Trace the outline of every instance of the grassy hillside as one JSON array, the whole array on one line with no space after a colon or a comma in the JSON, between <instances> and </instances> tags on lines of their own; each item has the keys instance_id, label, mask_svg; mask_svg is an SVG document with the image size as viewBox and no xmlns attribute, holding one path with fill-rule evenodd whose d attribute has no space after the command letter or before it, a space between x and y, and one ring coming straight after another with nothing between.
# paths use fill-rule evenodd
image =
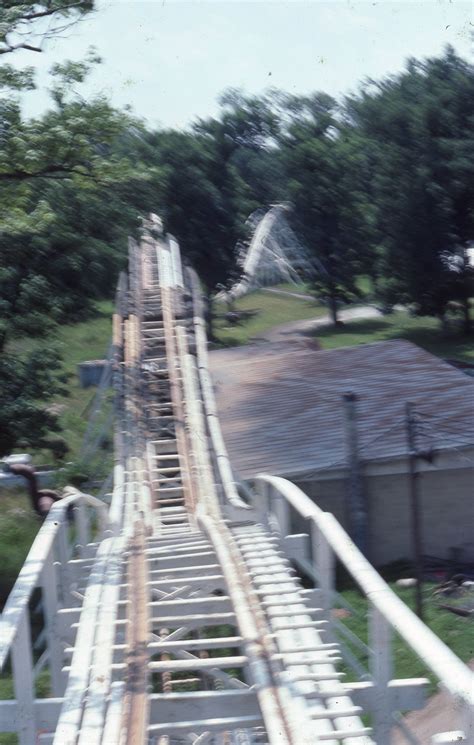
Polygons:
<instances>
[{"instance_id":1,"label":"grassy hillside","mask_svg":"<svg viewBox=\"0 0 474 745\"><path fill-rule=\"evenodd\" d=\"M68 389L69 396L58 397L53 404L60 413L60 422L63 428L62 435L70 448L66 461L73 461L77 458L88 421L90 405L95 395L96 387L84 389L80 387L77 375L77 364L86 360L103 358L107 351L111 335L111 316L113 307L111 302L100 302L97 307L97 312L95 316L84 322L62 326L55 339L62 352L64 369L69 374ZM40 525L31 508L26 489L19 487L18 490L0 490L0 599L6 595L15 579ZM42 342L29 339L19 339L10 348L16 352L25 351ZM32 453L35 465L53 461L50 452L40 450ZM100 457L107 468L107 455L101 452Z\"/></svg>"},{"instance_id":2,"label":"grassy hillside","mask_svg":"<svg viewBox=\"0 0 474 745\"><path fill-rule=\"evenodd\" d=\"M88 420L89 408L96 391L96 387L80 388L77 373L77 365L82 361L105 358L111 340L113 304L107 300L97 303L95 315L83 322L65 325L60 328L54 338L47 340L57 343L63 358L63 369L69 375L67 396L58 397L53 403L54 407L59 414L59 420L63 430L60 434L66 441L70 449L67 460L73 460L77 457ZM12 351L21 353L41 344L41 340L19 339L10 345ZM46 451L38 451L33 454L37 464L51 461L51 454Z\"/></svg>"}]
</instances>

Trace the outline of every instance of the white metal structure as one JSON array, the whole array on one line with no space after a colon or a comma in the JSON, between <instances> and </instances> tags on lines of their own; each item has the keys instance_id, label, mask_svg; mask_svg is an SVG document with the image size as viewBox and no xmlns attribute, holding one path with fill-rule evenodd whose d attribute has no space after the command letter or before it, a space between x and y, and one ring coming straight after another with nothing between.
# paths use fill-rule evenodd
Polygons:
<instances>
[{"instance_id":1,"label":"white metal structure","mask_svg":"<svg viewBox=\"0 0 474 745\"><path fill-rule=\"evenodd\" d=\"M223 300L227 298L234 300L257 288L267 286L281 282L297 283L314 275L315 268L306 251L289 225L286 217L289 207L284 204L278 204L271 207L263 216L258 213L251 216L247 222L253 231L251 240L248 246L242 253L239 260L243 277L227 292L223 291L216 297ZM319 267L320 272L325 270Z\"/></svg>"},{"instance_id":2,"label":"white metal structure","mask_svg":"<svg viewBox=\"0 0 474 745\"><path fill-rule=\"evenodd\" d=\"M13 679L14 697L0 702L0 732L18 732L19 744L52 743L56 745L311 745L322 742L332 745L389 745L394 725L404 727L395 712L422 707L425 680L392 680L389 632L393 627L425 662L456 702L460 732L438 735L437 744L459 741L473 745L473 675L399 600L360 554L337 522L286 481L265 476L257 478L255 493L244 503L235 484L220 430L208 371L205 333L196 275L182 271L177 244L156 234L156 220L145 226L140 246L131 241L128 289L122 279L114 319L113 361L116 413L114 494L109 512L100 501L74 491L54 506L38 534L2 616L0 666ZM358 682L345 683L342 666L354 661L340 627L332 612L335 556L345 565L370 601L371 613L369 642L371 665ZM42 669L49 691L47 698L39 697L35 679ZM303 589L295 565L314 581L314 587ZM40 633L31 622L41 613ZM407 743L418 742L407 732Z\"/></svg>"}]
</instances>

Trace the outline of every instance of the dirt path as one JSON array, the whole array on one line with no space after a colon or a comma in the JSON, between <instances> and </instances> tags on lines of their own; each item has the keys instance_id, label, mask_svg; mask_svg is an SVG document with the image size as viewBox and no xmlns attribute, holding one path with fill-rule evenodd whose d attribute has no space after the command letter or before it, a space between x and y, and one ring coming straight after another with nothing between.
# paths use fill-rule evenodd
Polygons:
<instances>
[{"instance_id":1,"label":"dirt path","mask_svg":"<svg viewBox=\"0 0 474 745\"><path fill-rule=\"evenodd\" d=\"M432 736L441 732L457 731L456 713L455 709L449 696L442 691L432 696L422 710L409 713L403 720L415 734L421 745L431 745L432 741ZM407 741L403 735L395 731L392 741L393 745L406 745ZM469 667L474 670L474 660L469 661Z\"/></svg>"},{"instance_id":2,"label":"dirt path","mask_svg":"<svg viewBox=\"0 0 474 745\"><path fill-rule=\"evenodd\" d=\"M330 315L326 315L315 319L311 319L299 321L295 321L273 327L259 336L255 341L264 341L279 342L288 341L293 342L302 340L308 335L320 328L330 325L332 322ZM339 315L341 322L360 319L369 319L382 317L382 313L373 306L369 305L350 307L340 311Z\"/></svg>"}]
</instances>

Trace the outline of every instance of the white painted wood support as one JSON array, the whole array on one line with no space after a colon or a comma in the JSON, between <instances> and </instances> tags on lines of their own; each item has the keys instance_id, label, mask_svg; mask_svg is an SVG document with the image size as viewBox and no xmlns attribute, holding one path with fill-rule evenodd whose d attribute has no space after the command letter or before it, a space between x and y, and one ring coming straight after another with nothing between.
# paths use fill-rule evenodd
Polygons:
<instances>
[{"instance_id":1,"label":"white painted wood support","mask_svg":"<svg viewBox=\"0 0 474 745\"><path fill-rule=\"evenodd\" d=\"M14 684L14 689L17 705L18 739L19 745L32 745L36 739L36 722L34 702L35 696L31 634L27 607L25 608L18 624L16 636L11 649L11 659Z\"/></svg>"},{"instance_id":2,"label":"white painted wood support","mask_svg":"<svg viewBox=\"0 0 474 745\"><path fill-rule=\"evenodd\" d=\"M284 496L277 492L273 492L271 502L271 506L270 508L276 519L278 530L282 539L291 533L290 525L290 506L288 502L284 497Z\"/></svg>"},{"instance_id":3,"label":"white painted wood support","mask_svg":"<svg viewBox=\"0 0 474 745\"><path fill-rule=\"evenodd\" d=\"M99 531L99 535L102 539L107 531L110 536L112 532L110 529L108 514L108 509L105 503L97 504L97 510Z\"/></svg>"},{"instance_id":4,"label":"white painted wood support","mask_svg":"<svg viewBox=\"0 0 474 745\"><path fill-rule=\"evenodd\" d=\"M474 706L467 706L464 704L462 708L461 719L461 724L463 728L465 740L470 743L474 743ZM473 684L473 693L474 691L474 682Z\"/></svg>"},{"instance_id":5,"label":"white painted wood support","mask_svg":"<svg viewBox=\"0 0 474 745\"><path fill-rule=\"evenodd\" d=\"M465 737L463 732L459 731L454 731L450 732L440 733L433 736L431 741L433 745L448 745L454 743L463 744L461 743L472 742L472 740L467 741Z\"/></svg>"},{"instance_id":6,"label":"white painted wood support","mask_svg":"<svg viewBox=\"0 0 474 745\"><path fill-rule=\"evenodd\" d=\"M77 532L77 544L79 547L80 558L86 558L88 554L87 549L87 544L89 543L90 531L88 508L84 502L85 501L80 500L77 505L74 506L73 511L74 509L75 524Z\"/></svg>"},{"instance_id":7,"label":"white painted wood support","mask_svg":"<svg viewBox=\"0 0 474 745\"><path fill-rule=\"evenodd\" d=\"M63 606L68 606L70 603L70 597L71 582L70 569L68 565L68 561L70 557L69 552L68 529L68 525L67 520L64 520L59 527L56 540L57 552L57 557L59 564L59 585L61 589L61 598Z\"/></svg>"},{"instance_id":8,"label":"white painted wood support","mask_svg":"<svg viewBox=\"0 0 474 745\"><path fill-rule=\"evenodd\" d=\"M59 606L57 588L57 565L54 564L52 550L46 559L41 576L44 618L46 629L48 656L49 665L51 676L52 691L54 696L62 696L65 688L65 679L62 669L64 663L58 623L57 623Z\"/></svg>"},{"instance_id":9,"label":"white painted wood support","mask_svg":"<svg viewBox=\"0 0 474 745\"><path fill-rule=\"evenodd\" d=\"M309 553L310 547L308 534L305 533L301 534L294 534L286 536L283 541L282 549L287 557L298 563L308 563L309 559Z\"/></svg>"},{"instance_id":10,"label":"white painted wood support","mask_svg":"<svg viewBox=\"0 0 474 745\"><path fill-rule=\"evenodd\" d=\"M460 717L460 731L464 732L465 741L474 745L473 723L474 713L474 675L441 641L431 630L422 623L384 581L355 545L333 515L323 511L298 487L282 478L259 474L256 480L256 487L260 492L263 481L282 494L296 512L304 519L313 521L324 535L336 557L344 566L381 617L379 622L373 619L371 632L373 639L372 671L378 676L379 692L390 676L390 651L387 643L381 644L388 636L388 629L381 630L384 625L393 628L434 674L450 697ZM387 704L385 711L379 707L380 728L386 727L384 721L388 708ZM391 741L383 736L376 739L385 745ZM391 697L385 697L386 702Z\"/></svg>"},{"instance_id":11,"label":"white painted wood support","mask_svg":"<svg viewBox=\"0 0 474 745\"><path fill-rule=\"evenodd\" d=\"M392 639L392 629L388 621L375 606L371 606L369 613L369 636L370 658L370 670L374 685L373 710L373 727L376 741L385 745L390 745L392 728L394 724L389 692L389 684L393 676L391 643Z\"/></svg>"},{"instance_id":12,"label":"white painted wood support","mask_svg":"<svg viewBox=\"0 0 474 745\"><path fill-rule=\"evenodd\" d=\"M322 530L319 527L315 520L311 520L311 543L313 562L319 581L319 588L320 594L319 603L324 612L325 620L331 621L331 616L332 604L335 588L335 558L334 553Z\"/></svg>"},{"instance_id":13,"label":"white painted wood support","mask_svg":"<svg viewBox=\"0 0 474 745\"><path fill-rule=\"evenodd\" d=\"M262 524L266 528L270 527L268 519L269 513L269 491L271 487L268 483L259 481L255 488L255 505L257 516L257 521Z\"/></svg>"}]
</instances>

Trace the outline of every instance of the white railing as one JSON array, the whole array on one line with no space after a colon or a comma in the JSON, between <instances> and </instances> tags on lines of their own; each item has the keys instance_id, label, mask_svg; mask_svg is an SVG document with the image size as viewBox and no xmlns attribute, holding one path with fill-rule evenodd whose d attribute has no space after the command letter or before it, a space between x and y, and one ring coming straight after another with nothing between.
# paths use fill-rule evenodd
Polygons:
<instances>
[{"instance_id":1,"label":"white railing","mask_svg":"<svg viewBox=\"0 0 474 745\"><path fill-rule=\"evenodd\" d=\"M431 743L438 745L455 742L474 745L474 676L467 667L406 605L390 588L359 550L333 515L323 511L295 485L279 477L260 475L254 481L254 502L260 523L280 534L282 545L288 556L314 570L311 574L318 578L318 601L330 622L335 590L336 560L341 563L367 599L369 608L369 667L370 679L366 682L351 684L372 713L375 740L382 745L389 745L394 725L400 726L407 742L419 742L406 728L397 712L420 707L420 696L416 689L421 687L423 680L397 681L392 679L393 671L391 640L394 632L399 635L439 681L440 686L450 697L457 721L458 731L436 734ZM291 529L296 517L299 536Z\"/></svg>"},{"instance_id":2,"label":"white railing","mask_svg":"<svg viewBox=\"0 0 474 745\"><path fill-rule=\"evenodd\" d=\"M64 693L65 681L60 619L61 610L78 604L81 598L75 598L75 574L93 555L96 546L90 542L95 531L94 540L98 541L106 534L108 527L107 505L94 497L83 494L69 486L65 491L66 496L52 506L32 545L0 617L0 673L11 673L5 662L10 661L15 700L0 701L0 732L17 732L20 745L31 745L37 741L37 711L35 689L36 678L46 664L49 668L52 697L61 697ZM33 644L31 629L32 601L36 602L35 592L39 587L41 591L40 606L44 621L44 627L37 641L44 642L44 651L35 662L34 650L39 644ZM96 513L91 521L91 510Z\"/></svg>"},{"instance_id":3,"label":"white railing","mask_svg":"<svg viewBox=\"0 0 474 745\"><path fill-rule=\"evenodd\" d=\"M191 287L193 302L193 324L195 340L197 367L203 407L210 444L213 463L219 476L219 481L223 491L222 497L224 502L239 510L247 510L248 506L241 498L238 491L237 483L234 477L220 425L211 377L209 370L206 327L203 314L202 301L197 274L192 270L188 268L188 275Z\"/></svg>"}]
</instances>

